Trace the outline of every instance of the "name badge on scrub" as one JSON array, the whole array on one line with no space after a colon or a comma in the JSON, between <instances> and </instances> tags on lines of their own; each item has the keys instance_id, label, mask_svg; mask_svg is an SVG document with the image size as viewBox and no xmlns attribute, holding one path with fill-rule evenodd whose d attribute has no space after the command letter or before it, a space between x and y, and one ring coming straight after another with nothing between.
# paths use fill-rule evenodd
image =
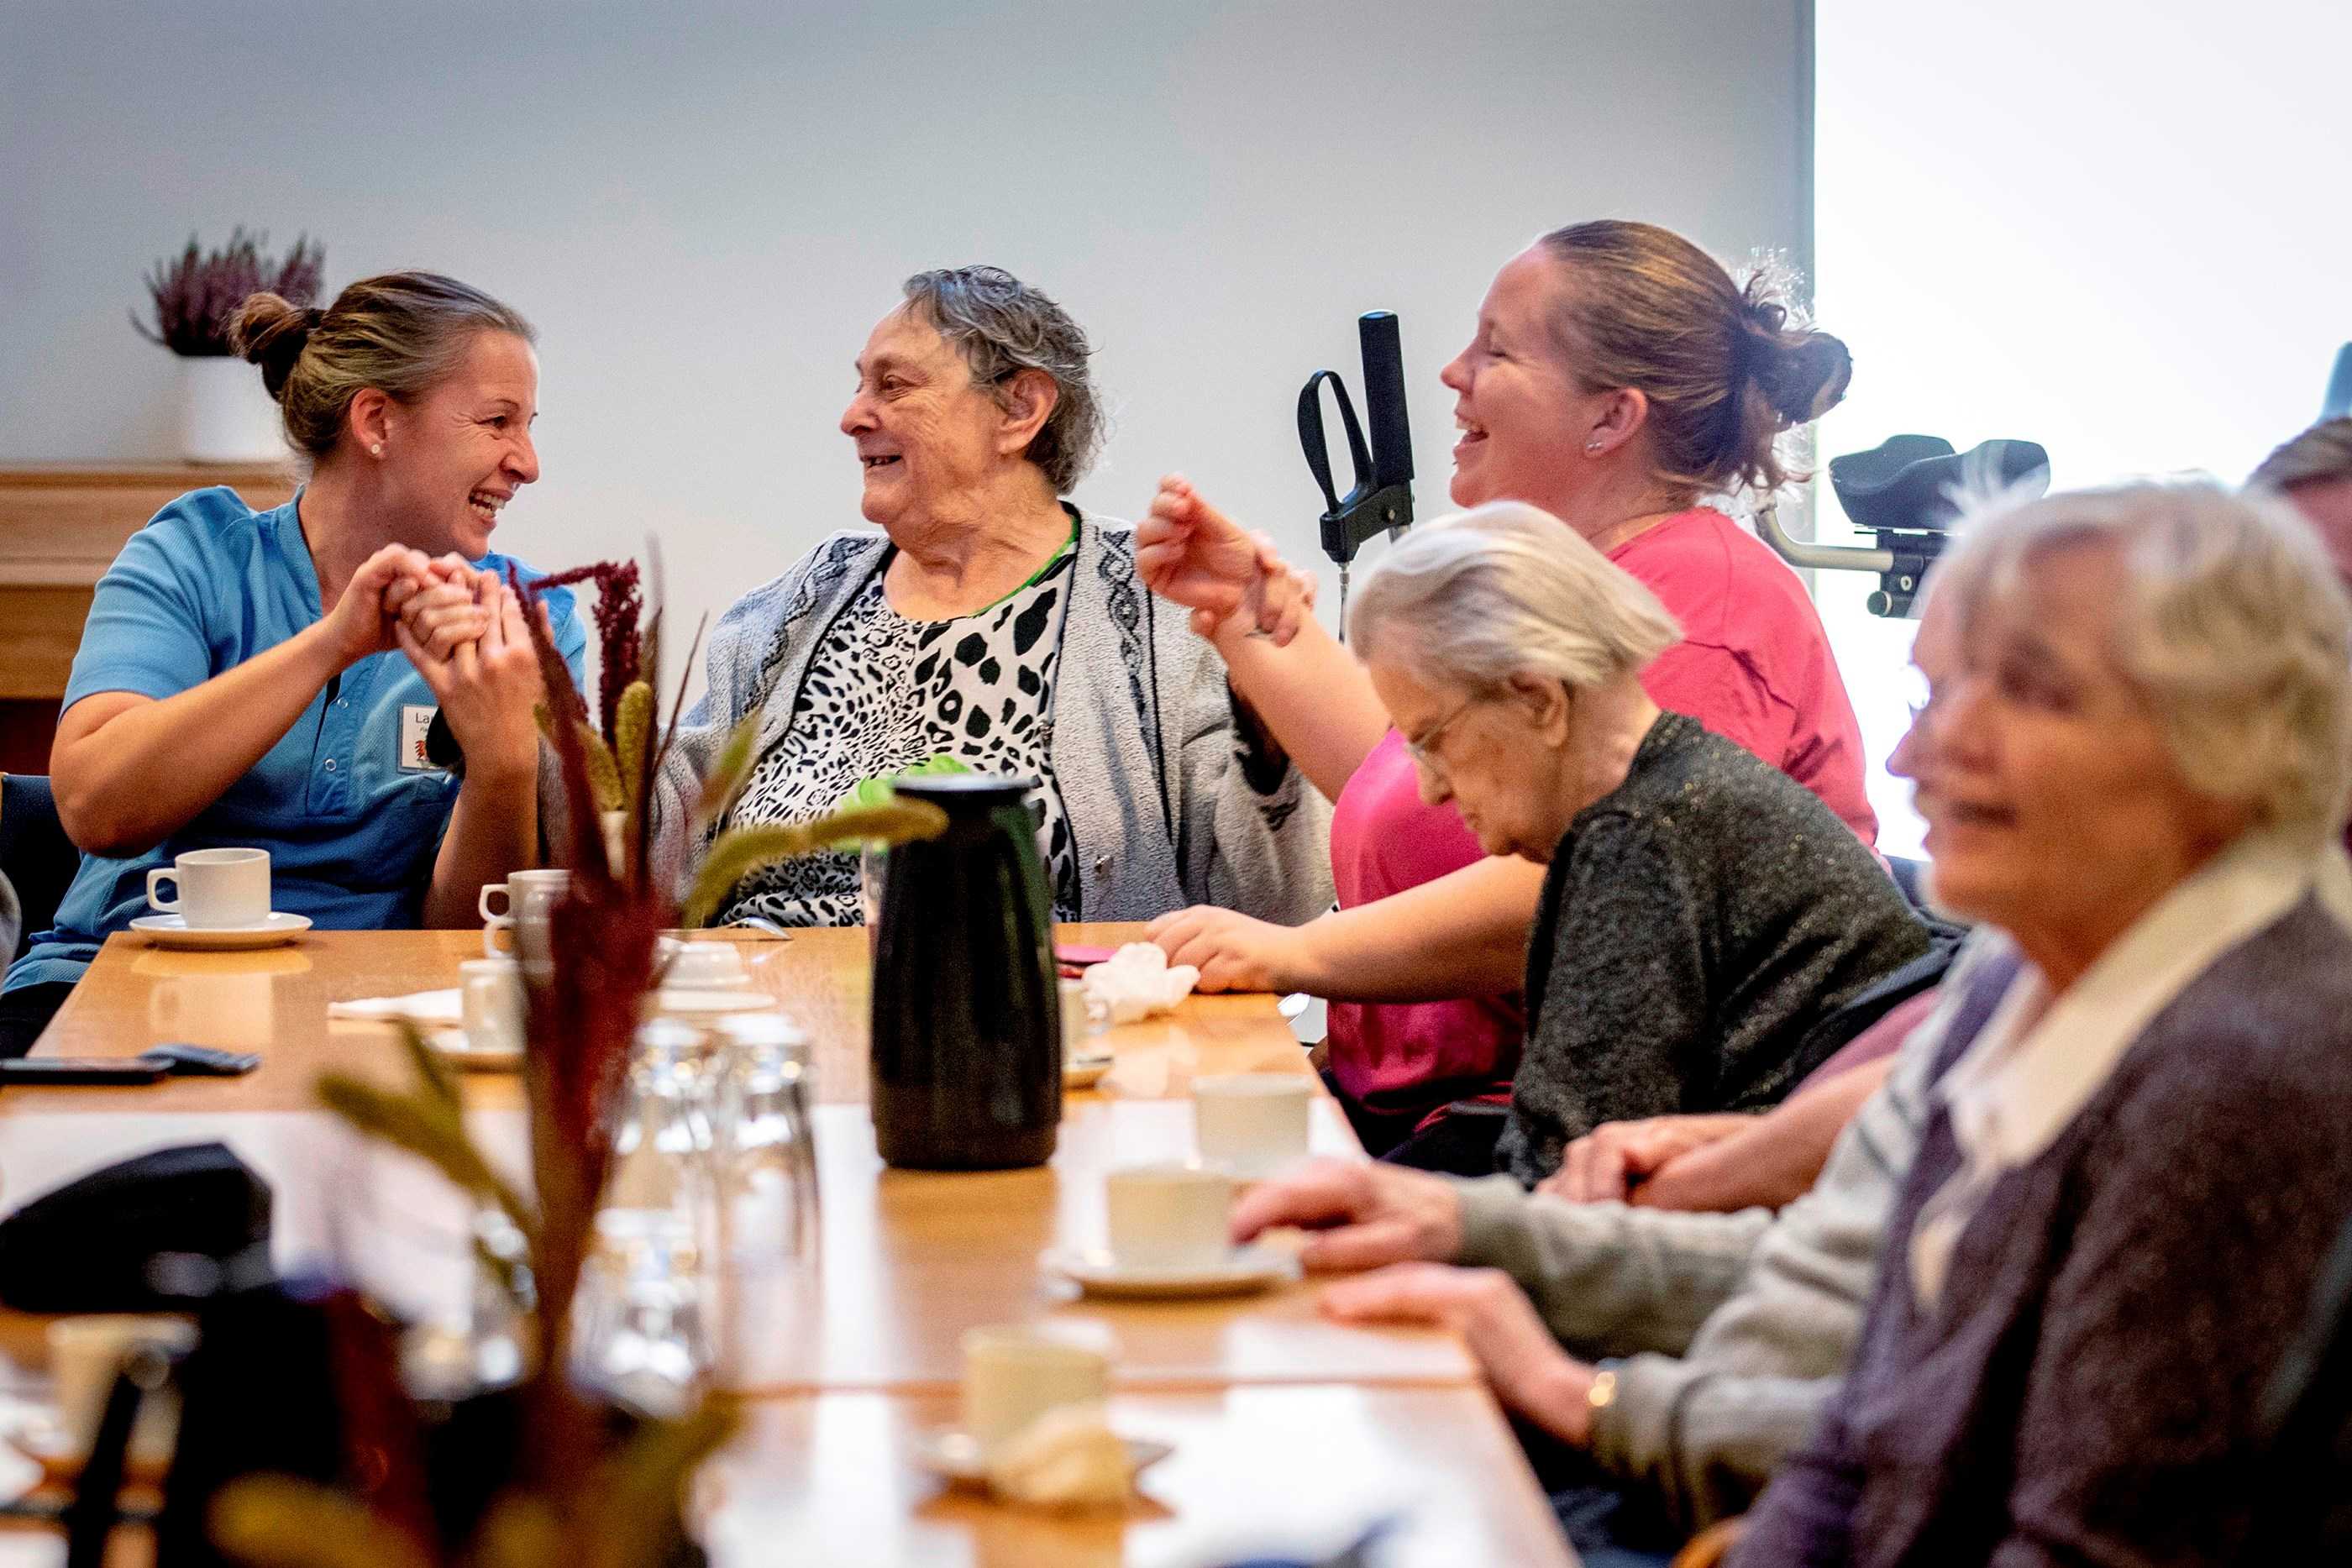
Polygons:
<instances>
[{"instance_id":1,"label":"name badge on scrub","mask_svg":"<svg viewBox=\"0 0 2352 1568\"><path fill-rule=\"evenodd\" d=\"M404 771L433 770L434 765L427 758L427 737L437 709L431 706L406 705L402 707L398 759L399 768Z\"/></svg>"}]
</instances>

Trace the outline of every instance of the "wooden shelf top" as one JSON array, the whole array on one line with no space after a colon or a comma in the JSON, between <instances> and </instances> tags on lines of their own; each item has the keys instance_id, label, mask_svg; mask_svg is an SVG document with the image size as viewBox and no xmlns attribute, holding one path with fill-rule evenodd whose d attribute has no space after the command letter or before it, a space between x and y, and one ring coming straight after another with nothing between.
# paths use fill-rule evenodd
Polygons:
<instances>
[{"instance_id":1,"label":"wooden shelf top","mask_svg":"<svg viewBox=\"0 0 2352 1568\"><path fill-rule=\"evenodd\" d=\"M284 460L234 464L203 465L172 461L107 463L84 460L0 461L0 486L79 488L115 486L147 488L164 486L184 490L215 485L287 485L298 476L296 462L290 454Z\"/></svg>"}]
</instances>

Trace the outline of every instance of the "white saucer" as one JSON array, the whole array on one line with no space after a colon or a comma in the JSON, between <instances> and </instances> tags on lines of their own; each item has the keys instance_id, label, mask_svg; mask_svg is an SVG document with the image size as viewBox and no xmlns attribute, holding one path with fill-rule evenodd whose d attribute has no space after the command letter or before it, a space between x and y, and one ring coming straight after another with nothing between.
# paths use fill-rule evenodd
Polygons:
<instances>
[{"instance_id":1,"label":"white saucer","mask_svg":"<svg viewBox=\"0 0 2352 1568\"><path fill-rule=\"evenodd\" d=\"M646 1013L664 1016L714 1015L775 1009L779 1004L765 992L744 989L674 988L663 988L646 999Z\"/></svg>"},{"instance_id":2,"label":"white saucer","mask_svg":"<svg viewBox=\"0 0 2352 1568\"><path fill-rule=\"evenodd\" d=\"M919 1467L957 1486L983 1487L987 1484L986 1469L979 1441L959 1428L943 1428L922 1433L916 1438L913 1456ZM1122 1437L1130 1467L1130 1487L1136 1475L1174 1452L1171 1445L1159 1440Z\"/></svg>"},{"instance_id":3,"label":"white saucer","mask_svg":"<svg viewBox=\"0 0 2352 1568\"><path fill-rule=\"evenodd\" d=\"M523 1064L523 1051L519 1048L477 1048L462 1029L445 1029L433 1031L426 1038L432 1048L452 1064L467 1071L500 1071L520 1070Z\"/></svg>"},{"instance_id":4,"label":"white saucer","mask_svg":"<svg viewBox=\"0 0 2352 1568\"><path fill-rule=\"evenodd\" d=\"M291 942L311 927L313 922L305 915L276 911L257 925L217 928L190 928L180 915L162 915L136 917L129 922L130 929L145 936L150 943L162 947L194 950L239 950L267 947Z\"/></svg>"},{"instance_id":5,"label":"white saucer","mask_svg":"<svg viewBox=\"0 0 2352 1568\"><path fill-rule=\"evenodd\" d=\"M1109 1072L1115 1064L1115 1058L1108 1052L1091 1055L1066 1055L1064 1060L1062 1084L1066 1090L1090 1088Z\"/></svg>"},{"instance_id":6,"label":"white saucer","mask_svg":"<svg viewBox=\"0 0 2352 1568\"><path fill-rule=\"evenodd\" d=\"M1268 1247L1254 1245L1234 1249L1221 1262L1192 1267L1122 1265L1105 1249L1064 1248L1050 1249L1040 1260L1045 1268L1076 1283L1086 1294L1108 1298L1170 1299L1224 1296L1251 1293L1299 1278L1300 1269L1295 1255Z\"/></svg>"}]
</instances>

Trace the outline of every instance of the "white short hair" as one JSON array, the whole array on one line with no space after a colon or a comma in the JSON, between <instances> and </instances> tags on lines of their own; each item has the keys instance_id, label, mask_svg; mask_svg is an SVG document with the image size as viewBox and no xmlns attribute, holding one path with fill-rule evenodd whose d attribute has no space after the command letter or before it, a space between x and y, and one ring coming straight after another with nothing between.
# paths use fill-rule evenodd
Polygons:
<instances>
[{"instance_id":1,"label":"white short hair","mask_svg":"<svg viewBox=\"0 0 2352 1568\"><path fill-rule=\"evenodd\" d=\"M1390 659L1433 683L1488 692L1526 673L1587 689L1639 671L1681 637L1680 628L1646 587L1608 560L1567 525L1535 506L1506 500L1415 528L1371 570L1349 613L1349 638L1359 657Z\"/></svg>"},{"instance_id":2,"label":"white short hair","mask_svg":"<svg viewBox=\"0 0 2352 1568\"><path fill-rule=\"evenodd\" d=\"M2001 497L1980 503L1936 573L1936 592L1952 596L1964 630L1989 603L2018 591L2034 558L2053 548L2095 541L2111 546L2127 578L2116 615L2113 651L2119 667L2149 703L2182 780L2202 796L2251 807L2257 822L2327 841L2342 831L2352 779L2352 607L2313 530L2290 507L2261 495L2234 495L2203 482L2133 485L2027 499Z\"/></svg>"}]
</instances>

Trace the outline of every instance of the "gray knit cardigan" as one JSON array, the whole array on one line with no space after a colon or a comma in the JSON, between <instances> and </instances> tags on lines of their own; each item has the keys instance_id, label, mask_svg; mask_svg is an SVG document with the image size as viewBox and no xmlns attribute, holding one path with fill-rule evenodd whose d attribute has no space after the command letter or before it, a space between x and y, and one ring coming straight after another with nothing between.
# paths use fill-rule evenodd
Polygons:
<instances>
[{"instance_id":1,"label":"gray knit cardigan","mask_svg":"<svg viewBox=\"0 0 2352 1568\"><path fill-rule=\"evenodd\" d=\"M1139 921L1194 903L1214 904L1287 925L1321 913L1332 899L1327 803L1286 763L1274 779L1248 777L1223 665L1211 645L1190 632L1186 612L1152 597L1137 576L1131 528L1081 517L1054 696L1050 758L1078 853L1080 919ZM757 750L763 755L785 732L808 662L833 620L888 559L888 539L877 533L839 533L828 538L782 576L743 596L723 616L709 639L707 690L681 724L652 801L656 865L684 885L707 850L711 830L689 834L688 812L727 737L746 712L762 713Z\"/></svg>"}]
</instances>

